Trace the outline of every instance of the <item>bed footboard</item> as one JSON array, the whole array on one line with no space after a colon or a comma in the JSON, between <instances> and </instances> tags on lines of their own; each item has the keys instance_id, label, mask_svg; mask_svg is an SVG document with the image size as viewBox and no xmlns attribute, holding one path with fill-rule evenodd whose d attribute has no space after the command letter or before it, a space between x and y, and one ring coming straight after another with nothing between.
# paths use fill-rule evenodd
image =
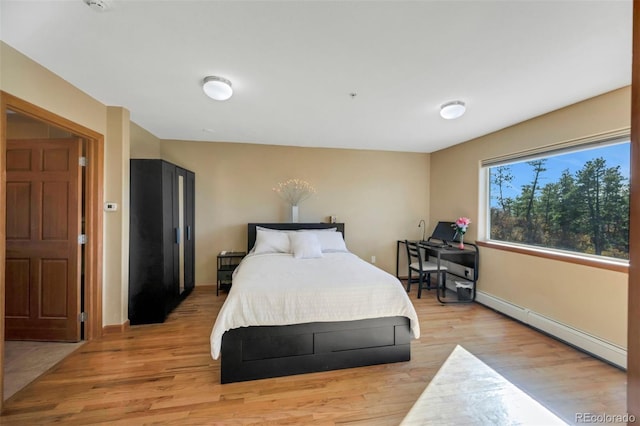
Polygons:
<instances>
[{"instance_id":1,"label":"bed footboard","mask_svg":"<svg viewBox=\"0 0 640 426\"><path fill-rule=\"evenodd\" d=\"M221 355L221 383L227 383L363 366L404 361L410 360L410 343L411 335L409 319L404 317L387 317L354 321L300 324L281 326L264 326L239 328L228 331L223 335Z\"/></svg>"}]
</instances>

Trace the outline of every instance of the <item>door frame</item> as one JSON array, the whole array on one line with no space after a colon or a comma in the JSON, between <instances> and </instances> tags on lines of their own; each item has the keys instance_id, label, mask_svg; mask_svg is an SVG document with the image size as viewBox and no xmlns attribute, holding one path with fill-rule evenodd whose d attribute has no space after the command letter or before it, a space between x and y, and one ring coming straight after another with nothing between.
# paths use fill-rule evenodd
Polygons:
<instances>
[{"instance_id":1,"label":"door frame","mask_svg":"<svg viewBox=\"0 0 640 426\"><path fill-rule=\"evenodd\" d=\"M7 126L6 111L9 109L37 120L60 128L86 140L86 154L88 166L86 170L84 195L85 209L85 229L88 239L85 249L84 280L85 293L84 310L87 314L85 325L85 340L92 340L101 336L102 332L102 286L103 264L103 217L102 212L103 198L104 136L94 131L0 90L0 200L6 200L6 148ZM5 309L4 302L5 296L6 219L6 208L0 208L0 293L2 297L0 305L0 412L3 406L4 363Z\"/></svg>"},{"instance_id":2,"label":"door frame","mask_svg":"<svg viewBox=\"0 0 640 426\"><path fill-rule=\"evenodd\" d=\"M627 348L627 413L636 417L640 416L640 266L640 219L640 168L640 0L633 0L633 30L631 98L631 147L630 212L629 249L628 311Z\"/></svg>"}]
</instances>

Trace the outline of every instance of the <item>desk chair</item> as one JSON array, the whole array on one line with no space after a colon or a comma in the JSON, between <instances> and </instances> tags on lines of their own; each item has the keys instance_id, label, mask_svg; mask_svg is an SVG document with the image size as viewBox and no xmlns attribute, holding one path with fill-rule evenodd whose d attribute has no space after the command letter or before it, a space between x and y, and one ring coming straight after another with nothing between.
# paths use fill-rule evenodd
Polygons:
<instances>
[{"instance_id":1,"label":"desk chair","mask_svg":"<svg viewBox=\"0 0 640 426\"><path fill-rule=\"evenodd\" d=\"M420 249L418 243L405 240L405 245L407 249L408 269L407 292L409 292L411 288L411 284L416 281L416 278L413 278L412 273L414 272L418 274L417 281L418 281L418 298L421 298L421 293L423 288L430 290L438 287L431 287L431 274L437 273L441 274L438 280L442 280L442 287L446 289L446 275L447 267L442 265L441 264L439 272L436 263L426 260L424 251ZM423 287L423 282L425 282L425 276L427 286Z\"/></svg>"}]
</instances>

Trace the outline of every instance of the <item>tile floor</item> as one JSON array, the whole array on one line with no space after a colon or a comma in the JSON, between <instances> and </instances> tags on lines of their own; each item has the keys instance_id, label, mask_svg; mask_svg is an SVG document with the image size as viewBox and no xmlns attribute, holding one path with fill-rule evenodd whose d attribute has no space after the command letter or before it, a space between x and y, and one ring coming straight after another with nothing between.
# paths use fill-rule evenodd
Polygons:
<instances>
[{"instance_id":1,"label":"tile floor","mask_svg":"<svg viewBox=\"0 0 640 426\"><path fill-rule=\"evenodd\" d=\"M45 342L21 341L5 341L4 399L6 400L32 381L55 365L80 346L85 342L73 343Z\"/></svg>"}]
</instances>

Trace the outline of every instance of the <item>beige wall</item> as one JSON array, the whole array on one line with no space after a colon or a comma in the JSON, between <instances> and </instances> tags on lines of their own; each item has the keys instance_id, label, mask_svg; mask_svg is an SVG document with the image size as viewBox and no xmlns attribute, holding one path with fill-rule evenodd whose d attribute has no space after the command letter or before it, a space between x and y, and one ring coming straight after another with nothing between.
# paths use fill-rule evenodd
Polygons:
<instances>
[{"instance_id":1,"label":"beige wall","mask_svg":"<svg viewBox=\"0 0 640 426\"><path fill-rule=\"evenodd\" d=\"M32 103L42 108L102 134L106 134L106 106L97 101L51 72L28 58L0 40L0 89L17 97Z\"/></svg>"},{"instance_id":2,"label":"beige wall","mask_svg":"<svg viewBox=\"0 0 640 426\"><path fill-rule=\"evenodd\" d=\"M102 104L4 43L0 41L0 89L51 112L103 135L105 139L105 158L104 171L105 199L121 203L128 198L128 164L129 146L128 113L118 107L108 118L108 107ZM128 262L123 261L122 247L128 247L128 234L123 226L129 222L121 216L126 213L121 211L104 217L104 236L110 236L104 240L103 277L103 325L122 324L126 318L126 305L122 306L123 277L127 275ZM123 167L123 162L127 162L127 168Z\"/></svg>"},{"instance_id":3,"label":"beige wall","mask_svg":"<svg viewBox=\"0 0 640 426\"><path fill-rule=\"evenodd\" d=\"M126 292L128 232L128 152L139 158L162 157L196 172L196 213L197 239L196 278L198 284L213 283L215 278L215 254L221 250L245 249L247 221L288 221L288 207L270 190L276 183L291 177L307 178L317 189L319 194L301 204L300 221L324 221L331 214L346 223L346 240L351 250L367 260L375 254L378 265L389 272L395 269L395 241L400 238L418 238L421 232L416 226L421 218L429 221L428 230L438 220L450 220L464 214L475 220L466 238L476 239L479 216L479 162L483 159L629 126L630 88L619 90L431 155L403 153L169 141L161 141L134 124L128 129L128 112L120 108L108 108L0 41L0 89L95 131L105 135L105 201L116 201L121 205L120 216L109 212L105 219L103 324L121 324L126 316ZM621 346L626 346L626 300L627 278L624 274L483 248L481 255L480 290L544 314Z\"/></svg>"},{"instance_id":4,"label":"beige wall","mask_svg":"<svg viewBox=\"0 0 640 426\"><path fill-rule=\"evenodd\" d=\"M466 237L470 241L476 240L483 218L480 195L485 183L479 180L480 161L533 148L630 127L630 88L626 87L539 117L480 138L432 154L430 216L432 222L439 220L452 220L464 214L473 220ZM549 317L620 346L626 347L627 314L627 274L486 248L481 248L479 290ZM439 182L440 176L447 176L447 183ZM456 169L455 175L447 172Z\"/></svg>"},{"instance_id":5,"label":"beige wall","mask_svg":"<svg viewBox=\"0 0 640 426\"><path fill-rule=\"evenodd\" d=\"M116 202L121 206L117 212L104 213L103 325L122 324L127 316L129 157L142 158L165 158L196 172L196 211L197 241L196 278L198 284L215 283L215 254L221 250L246 249L246 223L252 221L288 221L288 206L270 190L276 183L293 176L307 179L317 188L318 194L301 205L300 221L325 221L330 214L346 223L347 242L350 248L365 259L376 256L378 266L391 272L395 270L395 241L399 238L417 238L420 232L416 227L420 219L428 220L429 201L429 155L388 152L318 149L233 144L162 141L129 120L128 110L103 105L7 45L0 42L0 89L99 133L105 135L104 200Z\"/></svg>"},{"instance_id":6,"label":"beige wall","mask_svg":"<svg viewBox=\"0 0 640 426\"><path fill-rule=\"evenodd\" d=\"M118 107L107 107L107 138L109 142L105 147L105 176L104 201L118 204L118 210L104 213L105 228L114 231L105 233L104 242L105 248L109 248L105 257L103 300L103 316L105 324L123 324L128 318L129 224L129 181L130 169L129 165L130 137L130 125L129 112L125 109Z\"/></svg>"},{"instance_id":7,"label":"beige wall","mask_svg":"<svg viewBox=\"0 0 640 426\"><path fill-rule=\"evenodd\" d=\"M160 144L160 140L152 134L135 123L131 122L130 125L130 158L147 159L156 159L161 158Z\"/></svg>"},{"instance_id":8,"label":"beige wall","mask_svg":"<svg viewBox=\"0 0 640 426\"><path fill-rule=\"evenodd\" d=\"M429 200L428 180L430 167L429 154L271 146L267 145L161 141L162 158L194 171L196 176L196 284L215 284L216 254L222 250L246 250L246 223L251 222L287 222L290 216L288 205L271 190L277 183L290 178L304 178L316 188L317 194L300 204L300 222L316 222L327 221L330 215L336 215L339 222L345 222L345 239L350 250L368 261L375 255L377 266L395 274L396 239L417 238L421 233L417 226L421 218L428 220Z\"/></svg>"}]
</instances>

